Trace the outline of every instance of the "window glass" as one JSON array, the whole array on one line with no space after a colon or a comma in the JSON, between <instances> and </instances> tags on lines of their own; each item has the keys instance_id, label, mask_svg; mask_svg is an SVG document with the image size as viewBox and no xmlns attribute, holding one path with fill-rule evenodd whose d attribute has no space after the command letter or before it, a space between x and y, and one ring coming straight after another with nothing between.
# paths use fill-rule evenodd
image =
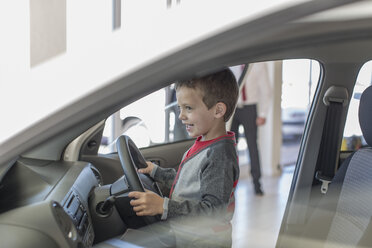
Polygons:
<instances>
[{"instance_id":1,"label":"window glass","mask_svg":"<svg viewBox=\"0 0 372 248\"><path fill-rule=\"evenodd\" d=\"M317 61L306 59L283 60L283 73L282 78L283 82L282 87L282 99L281 103L282 113L282 135L284 143L291 142L296 142L299 144L300 139L302 136L309 109L319 80L320 72L320 65Z\"/></svg>"},{"instance_id":2,"label":"window glass","mask_svg":"<svg viewBox=\"0 0 372 248\"><path fill-rule=\"evenodd\" d=\"M371 85L372 77L372 61L365 63L358 74L357 81L354 88L349 107L345 126L341 150L346 151L353 151L358 149L362 146L366 144L361 131L359 124L359 120L358 113L360 97L362 93L367 87Z\"/></svg>"},{"instance_id":3,"label":"window glass","mask_svg":"<svg viewBox=\"0 0 372 248\"><path fill-rule=\"evenodd\" d=\"M139 148L169 143L189 139L184 127L178 117L178 109L175 94L174 86L173 84L148 95L125 107L107 119L99 153L110 153L116 151L114 140L120 135L125 134L131 137ZM282 83L282 127L283 141L284 145L295 146L297 151L300 139L303 133L304 126L310 104L312 100L320 74L320 64L316 61L307 59L283 60ZM242 65L230 67L230 68L239 82L243 69ZM292 161L283 161L284 164L291 164L295 161L297 153L295 151ZM238 145L238 149L245 149L244 142Z\"/></svg>"},{"instance_id":4,"label":"window glass","mask_svg":"<svg viewBox=\"0 0 372 248\"><path fill-rule=\"evenodd\" d=\"M283 60L282 77L281 113L282 127L282 143L280 160L280 164L285 167L288 166L294 166L298 157L298 153L300 148L300 142L302 137L310 106L313 100L314 94L319 81L321 68L318 61L307 59L291 59L289 60Z\"/></svg>"}]
</instances>

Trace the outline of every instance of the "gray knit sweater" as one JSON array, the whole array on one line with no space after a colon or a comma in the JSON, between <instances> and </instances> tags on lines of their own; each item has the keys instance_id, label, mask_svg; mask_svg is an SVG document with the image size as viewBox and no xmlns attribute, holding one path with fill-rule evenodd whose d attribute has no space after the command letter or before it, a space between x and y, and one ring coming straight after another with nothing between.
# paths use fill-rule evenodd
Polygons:
<instances>
[{"instance_id":1,"label":"gray knit sweater","mask_svg":"<svg viewBox=\"0 0 372 248\"><path fill-rule=\"evenodd\" d=\"M229 222L232 218L234 202L234 196L233 192L239 177L239 170L237 154L235 144L235 137L233 132L227 134L211 141L201 141L198 137L193 147L198 149L188 156L186 155L190 150L186 152L180 166L178 173L173 169L167 168L155 167L151 174L155 181L160 181L165 183L167 187L171 188L173 183L173 189L169 198L165 197L162 219L185 216L216 216L214 215L223 216L224 221Z\"/></svg>"}]
</instances>

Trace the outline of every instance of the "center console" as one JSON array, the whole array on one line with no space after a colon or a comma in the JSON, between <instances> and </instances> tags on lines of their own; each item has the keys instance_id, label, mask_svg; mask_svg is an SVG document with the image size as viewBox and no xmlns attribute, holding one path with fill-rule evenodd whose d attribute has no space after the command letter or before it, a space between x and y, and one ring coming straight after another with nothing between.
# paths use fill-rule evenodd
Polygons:
<instances>
[{"instance_id":1,"label":"center console","mask_svg":"<svg viewBox=\"0 0 372 248\"><path fill-rule=\"evenodd\" d=\"M77 193L71 190L66 197L64 202L63 207L65 211L71 218L75 226L78 233L79 240L83 247L91 247L93 243L94 239L94 234L92 225L91 220L88 214L87 209L80 199Z\"/></svg>"}]
</instances>

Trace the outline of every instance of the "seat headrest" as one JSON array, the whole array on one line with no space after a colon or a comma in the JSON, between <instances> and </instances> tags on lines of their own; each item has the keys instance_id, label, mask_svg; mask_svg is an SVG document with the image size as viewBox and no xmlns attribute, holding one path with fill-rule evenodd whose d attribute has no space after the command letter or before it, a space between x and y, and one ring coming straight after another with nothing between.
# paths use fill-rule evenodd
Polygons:
<instances>
[{"instance_id":1,"label":"seat headrest","mask_svg":"<svg viewBox=\"0 0 372 248\"><path fill-rule=\"evenodd\" d=\"M366 89L365 89L361 96L360 100L359 111L359 121L362 133L363 133L364 138L369 146L372 146L372 86L370 86Z\"/></svg>"}]
</instances>

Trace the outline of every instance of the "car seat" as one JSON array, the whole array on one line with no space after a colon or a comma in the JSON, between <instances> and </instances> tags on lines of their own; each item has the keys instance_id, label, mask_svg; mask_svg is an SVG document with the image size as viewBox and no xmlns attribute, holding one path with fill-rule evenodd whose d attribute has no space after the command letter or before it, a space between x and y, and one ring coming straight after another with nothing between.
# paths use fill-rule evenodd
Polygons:
<instances>
[{"instance_id":1,"label":"car seat","mask_svg":"<svg viewBox=\"0 0 372 248\"><path fill-rule=\"evenodd\" d=\"M359 111L359 121L362 132L368 146L360 149L351 154L342 164L336 173L331 183L327 194L323 196L318 205L312 213L302 234L301 238L310 241L311 247L372 247L372 225L371 221L372 211L372 141L372 85L363 92L360 100Z\"/></svg>"}]
</instances>

